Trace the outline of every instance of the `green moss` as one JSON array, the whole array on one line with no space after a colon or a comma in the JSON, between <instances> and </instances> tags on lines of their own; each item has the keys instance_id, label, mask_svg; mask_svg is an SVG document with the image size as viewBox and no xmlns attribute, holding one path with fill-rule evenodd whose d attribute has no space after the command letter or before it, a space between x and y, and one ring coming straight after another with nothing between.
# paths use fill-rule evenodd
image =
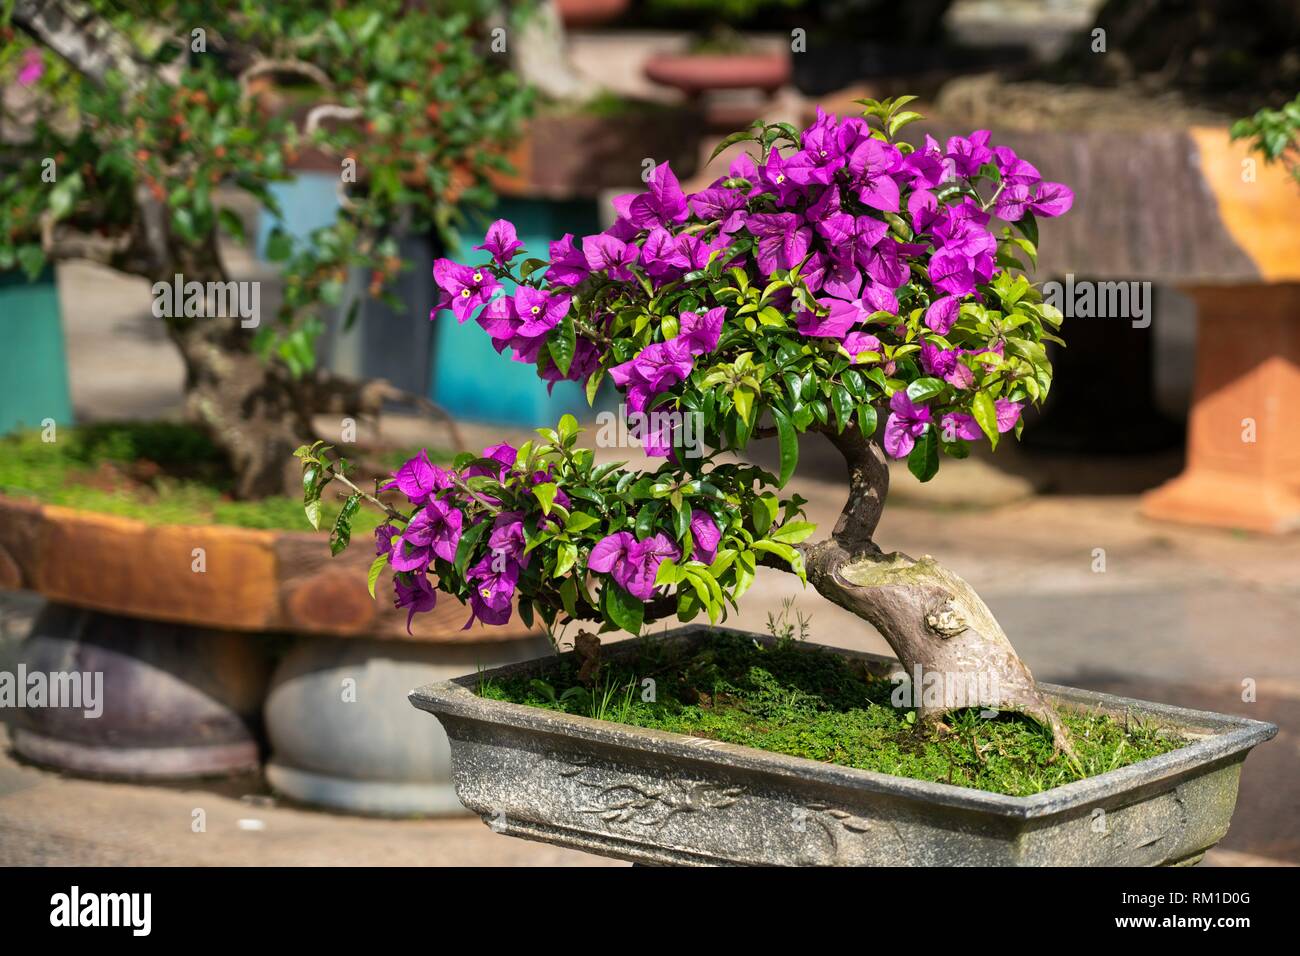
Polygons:
<instances>
[{"instance_id":1,"label":"green moss","mask_svg":"<svg viewBox=\"0 0 1300 956\"><path fill-rule=\"evenodd\" d=\"M140 519L155 524L220 524L251 528L310 531L300 499L280 495L256 501L233 501L228 493L232 483L220 453L200 431L189 426L158 422L108 423L60 429L54 442L42 442L40 432L22 432L0 440L0 494L63 506ZM374 509L361 509L353 523L353 537L371 533L381 519ZM322 509L322 527L330 526L337 514L339 503L328 499ZM406 449L382 456L385 464L393 468L416 452ZM435 454L436 461L451 458Z\"/></svg>"},{"instance_id":2,"label":"green moss","mask_svg":"<svg viewBox=\"0 0 1300 956\"><path fill-rule=\"evenodd\" d=\"M485 697L721 741L872 771L1022 797L1082 778L1063 758L1053 757L1051 734L1029 719L1008 713L988 720L971 708L948 716L949 730L920 724L912 710L895 708L889 701L894 686L887 678L869 675L860 663L786 639L767 647L737 635L719 634L708 644L692 651L646 638L629 658L606 664L594 689L581 687L571 655L557 659L541 677L484 682L478 690ZM1062 711L1062 718L1071 733L1087 777L1173 750L1187 743L1172 731L1105 715ZM643 700L646 677L654 681L654 701Z\"/></svg>"}]
</instances>

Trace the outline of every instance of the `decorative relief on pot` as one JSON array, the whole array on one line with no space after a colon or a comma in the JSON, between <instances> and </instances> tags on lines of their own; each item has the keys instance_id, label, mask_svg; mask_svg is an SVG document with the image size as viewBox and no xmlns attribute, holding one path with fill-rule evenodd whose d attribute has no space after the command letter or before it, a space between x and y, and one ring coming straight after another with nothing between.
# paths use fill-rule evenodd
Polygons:
<instances>
[{"instance_id":1,"label":"decorative relief on pot","mask_svg":"<svg viewBox=\"0 0 1300 956\"><path fill-rule=\"evenodd\" d=\"M733 806L743 794L743 788L678 777L663 780L627 775L603 766L591 757L551 753L546 756L563 764L559 775L572 780L586 791L585 801L575 808L578 813L596 816L607 823L657 831L676 815L723 809Z\"/></svg>"},{"instance_id":2,"label":"decorative relief on pot","mask_svg":"<svg viewBox=\"0 0 1300 956\"><path fill-rule=\"evenodd\" d=\"M907 856L903 841L892 821L873 820L827 804L811 803L799 808L805 815L796 818L805 827L805 831L817 838L817 845L807 847L808 852L799 858L800 865L841 866L898 864L906 860Z\"/></svg>"}]
</instances>

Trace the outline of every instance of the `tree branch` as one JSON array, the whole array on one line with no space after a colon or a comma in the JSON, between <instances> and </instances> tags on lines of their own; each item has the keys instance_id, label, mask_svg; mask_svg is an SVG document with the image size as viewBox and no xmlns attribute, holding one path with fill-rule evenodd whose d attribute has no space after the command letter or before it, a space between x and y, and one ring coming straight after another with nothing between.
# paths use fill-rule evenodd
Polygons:
<instances>
[{"instance_id":1,"label":"tree branch","mask_svg":"<svg viewBox=\"0 0 1300 956\"><path fill-rule=\"evenodd\" d=\"M96 13L91 6L79 0L15 0L12 17L13 22L63 58L77 71L101 86L110 72L121 73L132 87L142 82L147 74L145 68L135 59L135 51L129 42Z\"/></svg>"}]
</instances>

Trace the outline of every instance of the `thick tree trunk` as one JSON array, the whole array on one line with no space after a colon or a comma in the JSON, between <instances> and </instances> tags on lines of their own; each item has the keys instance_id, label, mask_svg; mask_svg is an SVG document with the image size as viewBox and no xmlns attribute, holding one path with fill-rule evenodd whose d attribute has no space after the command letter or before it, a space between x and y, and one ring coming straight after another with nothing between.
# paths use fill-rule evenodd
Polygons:
<instances>
[{"instance_id":1,"label":"thick tree trunk","mask_svg":"<svg viewBox=\"0 0 1300 956\"><path fill-rule=\"evenodd\" d=\"M852 429L842 434L827 434L849 464L850 495L831 538L803 548L808 580L822 596L871 623L889 644L913 682L913 702L924 719L935 720L958 706L1019 712L1031 717L1051 730L1056 747L1075 759L1067 734L1057 714L1038 690L1034 680L991 612L970 585L927 555L918 560L900 553L883 554L872 538L885 501L888 485L887 459L879 445Z\"/></svg>"},{"instance_id":2,"label":"thick tree trunk","mask_svg":"<svg viewBox=\"0 0 1300 956\"><path fill-rule=\"evenodd\" d=\"M188 416L202 427L226 456L234 478L233 494L239 499L251 499L289 492L296 483L297 461L291 456L295 448L312 440L313 433L297 407L293 386L282 366L263 360L246 347L231 346L229 324L223 319L202 319L185 328L170 328L171 336L183 356L186 369L185 407Z\"/></svg>"}]
</instances>

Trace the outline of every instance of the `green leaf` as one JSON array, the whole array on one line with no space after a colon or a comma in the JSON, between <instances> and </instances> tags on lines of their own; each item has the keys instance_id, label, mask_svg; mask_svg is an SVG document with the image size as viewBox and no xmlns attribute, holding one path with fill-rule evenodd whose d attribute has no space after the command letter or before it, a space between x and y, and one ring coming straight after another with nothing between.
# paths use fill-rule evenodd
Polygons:
<instances>
[{"instance_id":1,"label":"green leaf","mask_svg":"<svg viewBox=\"0 0 1300 956\"><path fill-rule=\"evenodd\" d=\"M864 437L870 437L875 431L877 427L877 412L874 406L865 403L858 406L857 412L859 429Z\"/></svg>"},{"instance_id":2,"label":"green leaf","mask_svg":"<svg viewBox=\"0 0 1300 956\"><path fill-rule=\"evenodd\" d=\"M1032 212L1026 211L1020 220L1016 221L1013 225L1037 248L1039 241L1039 234L1036 219Z\"/></svg>"},{"instance_id":3,"label":"green leaf","mask_svg":"<svg viewBox=\"0 0 1300 956\"><path fill-rule=\"evenodd\" d=\"M548 334L547 343L552 359L561 375L567 375L576 350L576 334L573 320L571 314L566 314L563 320Z\"/></svg>"},{"instance_id":4,"label":"green leaf","mask_svg":"<svg viewBox=\"0 0 1300 956\"><path fill-rule=\"evenodd\" d=\"M929 377L922 377L909 384L906 391L908 398L914 403L921 404L936 396L942 392L947 385L940 379Z\"/></svg>"},{"instance_id":5,"label":"green leaf","mask_svg":"<svg viewBox=\"0 0 1300 956\"><path fill-rule=\"evenodd\" d=\"M938 454L938 443L932 425L918 438L908 458L908 469L920 482L928 482L937 472L939 467Z\"/></svg>"},{"instance_id":6,"label":"green leaf","mask_svg":"<svg viewBox=\"0 0 1300 956\"><path fill-rule=\"evenodd\" d=\"M645 606L642 601L629 593L613 581L607 581L602 590L602 598L608 619L621 629L633 635L639 635L644 622Z\"/></svg>"},{"instance_id":7,"label":"green leaf","mask_svg":"<svg viewBox=\"0 0 1300 956\"><path fill-rule=\"evenodd\" d=\"M320 520L321 504L319 498L315 498L306 501L304 507L307 518L314 530L320 530Z\"/></svg>"},{"instance_id":8,"label":"green leaf","mask_svg":"<svg viewBox=\"0 0 1300 956\"><path fill-rule=\"evenodd\" d=\"M784 560L803 580L805 575L803 557L798 551L789 545L780 542L769 540L756 540L752 546L756 550L774 554Z\"/></svg>"},{"instance_id":9,"label":"green leaf","mask_svg":"<svg viewBox=\"0 0 1300 956\"><path fill-rule=\"evenodd\" d=\"M569 576L561 585L559 590L561 601L566 613L572 618L576 618L577 614L576 604L577 592L576 584L573 577Z\"/></svg>"},{"instance_id":10,"label":"green leaf","mask_svg":"<svg viewBox=\"0 0 1300 956\"><path fill-rule=\"evenodd\" d=\"M289 258L292 252L292 241L289 235L277 225L271 230L266 243L265 256L269 261L282 261Z\"/></svg>"},{"instance_id":11,"label":"green leaf","mask_svg":"<svg viewBox=\"0 0 1300 956\"><path fill-rule=\"evenodd\" d=\"M389 555L383 554L376 557L370 567L367 578L368 591L372 599L376 598L375 589L378 578L388 563L389 559Z\"/></svg>"},{"instance_id":12,"label":"green leaf","mask_svg":"<svg viewBox=\"0 0 1300 956\"><path fill-rule=\"evenodd\" d=\"M798 460L798 434L790 418L781 410L773 406L771 411L777 427L780 452L780 473L778 479L778 487L783 487L794 473Z\"/></svg>"},{"instance_id":13,"label":"green leaf","mask_svg":"<svg viewBox=\"0 0 1300 956\"><path fill-rule=\"evenodd\" d=\"M794 521L786 523L771 534L770 540L791 544L799 543L809 537L816 530L816 526L813 522L801 521Z\"/></svg>"},{"instance_id":14,"label":"green leaf","mask_svg":"<svg viewBox=\"0 0 1300 956\"><path fill-rule=\"evenodd\" d=\"M567 447L575 437L579 434L580 430L576 417L571 414L566 413L561 418L559 422L557 431L562 444Z\"/></svg>"},{"instance_id":15,"label":"green leaf","mask_svg":"<svg viewBox=\"0 0 1300 956\"><path fill-rule=\"evenodd\" d=\"M478 541L490 527L490 522L481 521L472 525L463 532L454 555L453 566L457 574L463 577L470 557Z\"/></svg>"},{"instance_id":16,"label":"green leaf","mask_svg":"<svg viewBox=\"0 0 1300 956\"><path fill-rule=\"evenodd\" d=\"M533 493L541 505L543 514L549 515L557 492L557 485L554 483L542 483L533 487Z\"/></svg>"},{"instance_id":17,"label":"green leaf","mask_svg":"<svg viewBox=\"0 0 1300 956\"><path fill-rule=\"evenodd\" d=\"M353 493L345 501L336 519L331 533L330 544L331 554L336 555L343 551L350 543L351 527L352 520L359 508L362 497L360 493Z\"/></svg>"},{"instance_id":18,"label":"green leaf","mask_svg":"<svg viewBox=\"0 0 1300 956\"><path fill-rule=\"evenodd\" d=\"M845 386L836 384L832 389L831 394L832 405L835 411L837 432L842 432L847 425L851 424L853 418L854 406L853 398Z\"/></svg>"},{"instance_id":19,"label":"green leaf","mask_svg":"<svg viewBox=\"0 0 1300 956\"><path fill-rule=\"evenodd\" d=\"M709 163L729 147L737 143L747 141L755 141L756 138L752 130L744 130L729 135L722 140L713 151L709 158Z\"/></svg>"},{"instance_id":20,"label":"green leaf","mask_svg":"<svg viewBox=\"0 0 1300 956\"><path fill-rule=\"evenodd\" d=\"M997 425L997 416L995 402L987 392L980 391L976 393L972 405L972 411L974 418L990 441L992 446L996 447L999 436Z\"/></svg>"},{"instance_id":21,"label":"green leaf","mask_svg":"<svg viewBox=\"0 0 1300 956\"><path fill-rule=\"evenodd\" d=\"M218 218L223 230L238 242L243 242L245 235L243 220L232 210L228 208L223 208L219 210Z\"/></svg>"},{"instance_id":22,"label":"green leaf","mask_svg":"<svg viewBox=\"0 0 1300 956\"><path fill-rule=\"evenodd\" d=\"M555 577L561 577L573 567L577 556L577 547L571 542L565 541L560 543L557 553L557 561L555 570L551 576Z\"/></svg>"},{"instance_id":23,"label":"green leaf","mask_svg":"<svg viewBox=\"0 0 1300 956\"><path fill-rule=\"evenodd\" d=\"M599 519L585 512L575 511L570 514L565 524L565 530L571 532L579 532L599 523Z\"/></svg>"},{"instance_id":24,"label":"green leaf","mask_svg":"<svg viewBox=\"0 0 1300 956\"><path fill-rule=\"evenodd\" d=\"M635 521L635 536L642 541L652 533L657 519L663 505L662 500L648 502L640 508Z\"/></svg>"}]
</instances>

